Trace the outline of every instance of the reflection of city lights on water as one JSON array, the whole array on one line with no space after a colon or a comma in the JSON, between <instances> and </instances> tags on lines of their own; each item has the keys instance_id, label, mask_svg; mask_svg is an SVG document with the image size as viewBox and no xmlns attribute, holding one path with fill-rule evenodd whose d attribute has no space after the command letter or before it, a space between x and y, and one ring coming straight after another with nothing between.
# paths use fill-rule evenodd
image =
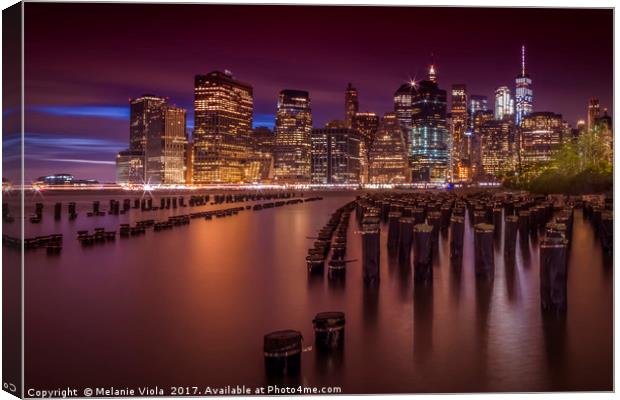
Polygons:
<instances>
[{"instance_id":1,"label":"reflection of city lights on water","mask_svg":"<svg viewBox=\"0 0 620 400\"><path fill-rule=\"evenodd\" d=\"M449 185L447 182L388 183L346 184L264 184L253 182L255 183L233 184L178 185L146 184L123 184L71 185L46 185L36 184L20 186L15 184L11 189L15 190L31 190L36 193L50 190L59 191L80 191L109 190L114 191L118 190L147 193L173 191L221 190L226 191L269 190L299 190L303 191L324 190L385 190L430 189L447 189ZM482 181L477 183L467 185L471 187L500 187L502 182L492 181ZM460 184L453 187L461 187Z\"/></svg>"}]
</instances>

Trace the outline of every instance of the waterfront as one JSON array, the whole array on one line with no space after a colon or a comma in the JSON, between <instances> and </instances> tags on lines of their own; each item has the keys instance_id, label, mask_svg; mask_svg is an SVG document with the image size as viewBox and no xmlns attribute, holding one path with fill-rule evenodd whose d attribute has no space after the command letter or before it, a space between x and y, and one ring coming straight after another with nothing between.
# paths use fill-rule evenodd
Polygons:
<instances>
[{"instance_id":1,"label":"waterfront","mask_svg":"<svg viewBox=\"0 0 620 400\"><path fill-rule=\"evenodd\" d=\"M26 223L26 236L64 233L64 249L59 256L48 256L43 248L27 252L25 258L25 387L182 386L264 385L272 381L265 377L262 350L263 334L280 329L295 329L303 332L306 347L313 342L312 320L317 312L335 310L346 313L345 349L340 357L324 357L313 350L302 354L302 375L279 383L342 387L344 393L584 390L612 390L613 277L610 257L604 257L593 231L576 209L568 277L568 312L563 320L547 320L540 313L538 244L532 240L526 250L517 242L515 266L505 266L501 247L496 250L493 292L482 291L477 287L473 269L473 239L471 225L465 224L464 257L460 272L450 265L448 239L441 236L431 289L413 288L412 272L390 259L386 248L387 226L381 225L381 282L376 290L364 286L360 261L348 264L345 283L336 285L325 276L308 276L304 258L313 236L336 208L354 199L357 192L321 193L323 200L210 220L198 219L169 231L155 232L83 248L75 238L76 230L97 228L118 229L119 223L212 209L199 207L143 212L134 209L126 216L85 217L93 198L90 194L27 196L27 215L35 202L45 200L44 218L40 224ZM360 260L360 237L354 214L348 230L348 258ZM74 222L66 220L67 201L77 201L79 216ZM55 201L63 201L63 218L56 223L51 212ZM124 193L99 195L104 210L110 197L119 201L128 196ZM18 254L5 248L5 261Z\"/></svg>"}]
</instances>

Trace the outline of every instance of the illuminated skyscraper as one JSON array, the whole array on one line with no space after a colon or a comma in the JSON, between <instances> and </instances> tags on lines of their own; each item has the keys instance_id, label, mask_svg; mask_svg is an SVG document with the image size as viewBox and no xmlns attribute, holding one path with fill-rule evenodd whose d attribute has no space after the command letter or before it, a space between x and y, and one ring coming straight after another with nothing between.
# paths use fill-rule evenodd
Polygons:
<instances>
[{"instance_id":1,"label":"illuminated skyscraper","mask_svg":"<svg viewBox=\"0 0 620 400\"><path fill-rule=\"evenodd\" d=\"M187 141L186 130L186 110L164 104L162 107L162 119L157 129L150 129L147 136L147 141L145 150L146 168L146 182L153 184L180 184L185 182L185 153Z\"/></svg>"},{"instance_id":2,"label":"illuminated skyscraper","mask_svg":"<svg viewBox=\"0 0 620 400\"><path fill-rule=\"evenodd\" d=\"M305 91L288 89L280 91L277 107L275 134L274 161L274 178L279 182L301 183L311 181L311 143L312 119L309 94Z\"/></svg>"},{"instance_id":3,"label":"illuminated skyscraper","mask_svg":"<svg viewBox=\"0 0 620 400\"><path fill-rule=\"evenodd\" d=\"M489 121L494 119L494 115L493 111L489 110L479 110L474 114L473 119L473 128L474 132L480 132L480 127L481 129L482 125Z\"/></svg>"},{"instance_id":4,"label":"illuminated skyscraper","mask_svg":"<svg viewBox=\"0 0 620 400\"><path fill-rule=\"evenodd\" d=\"M525 56L525 46L522 46L521 53L521 73L516 77L515 100L516 105L515 110L516 125L518 125L522 122L523 117L533 112L533 100L532 81L526 71Z\"/></svg>"},{"instance_id":5,"label":"illuminated skyscraper","mask_svg":"<svg viewBox=\"0 0 620 400\"><path fill-rule=\"evenodd\" d=\"M142 184L144 181L144 152L137 150L125 150L118 153L116 159L116 183L121 184Z\"/></svg>"},{"instance_id":6,"label":"illuminated skyscraper","mask_svg":"<svg viewBox=\"0 0 620 400\"><path fill-rule=\"evenodd\" d=\"M347 128L324 128L320 129L313 129L311 134L312 150L312 183L327 184L352 184L359 183L360 173L360 137L357 131Z\"/></svg>"},{"instance_id":7,"label":"illuminated skyscraper","mask_svg":"<svg viewBox=\"0 0 620 400\"><path fill-rule=\"evenodd\" d=\"M466 85L462 84L453 84L451 92L451 103L450 134L452 142L451 153L451 174L454 175L461 160L469 160L469 147L467 142L468 118L468 106Z\"/></svg>"},{"instance_id":8,"label":"illuminated skyscraper","mask_svg":"<svg viewBox=\"0 0 620 400\"><path fill-rule=\"evenodd\" d=\"M412 114L413 108L412 102L413 100L413 94L415 90L415 83L413 82L403 83L394 94L394 110L396 117L399 121L403 130L405 137L405 141L409 152L411 151L410 147L411 143Z\"/></svg>"},{"instance_id":9,"label":"illuminated skyscraper","mask_svg":"<svg viewBox=\"0 0 620 400\"><path fill-rule=\"evenodd\" d=\"M513 100L511 96L510 89L506 86L501 86L496 89L495 94L495 110L494 114L496 120L501 120L505 118L510 118L514 113L514 104Z\"/></svg>"},{"instance_id":10,"label":"illuminated skyscraper","mask_svg":"<svg viewBox=\"0 0 620 400\"><path fill-rule=\"evenodd\" d=\"M409 175L408 162L403 132L400 123L394 113L386 113L382 119L380 126L376 133L374 141L369 153L370 162L369 167L369 183L378 184L385 184L404 183L409 181Z\"/></svg>"},{"instance_id":11,"label":"illuminated skyscraper","mask_svg":"<svg viewBox=\"0 0 620 400\"><path fill-rule=\"evenodd\" d=\"M195 127L193 137L194 160L193 177L194 183L221 183L252 182L258 179L257 170L250 138L252 124L253 102L253 91L250 85L236 80L229 71L223 72L216 71L203 75L195 76L194 101Z\"/></svg>"},{"instance_id":12,"label":"illuminated skyscraper","mask_svg":"<svg viewBox=\"0 0 620 400\"><path fill-rule=\"evenodd\" d=\"M345 123L347 128L352 128L354 115L358 112L359 107L358 94L357 89L354 88L351 83L349 83L345 92Z\"/></svg>"},{"instance_id":13,"label":"illuminated skyscraper","mask_svg":"<svg viewBox=\"0 0 620 400\"><path fill-rule=\"evenodd\" d=\"M360 134L360 135L366 143L371 144L379 126L380 120L379 116L374 112L358 112L355 116L353 126Z\"/></svg>"},{"instance_id":14,"label":"illuminated skyscraper","mask_svg":"<svg viewBox=\"0 0 620 400\"><path fill-rule=\"evenodd\" d=\"M473 117L473 129L471 132L468 143L470 144L469 152L470 156L471 176L474 177L483 173L482 162L482 156L481 152L482 148L482 127L487 123L494 120L494 113L490 110L478 110Z\"/></svg>"},{"instance_id":15,"label":"illuminated skyscraper","mask_svg":"<svg viewBox=\"0 0 620 400\"><path fill-rule=\"evenodd\" d=\"M166 99L155 95L146 94L135 99L130 99L130 137L129 150L134 151L140 151L144 152L149 132L157 130L162 131L163 108L166 103Z\"/></svg>"},{"instance_id":16,"label":"illuminated skyscraper","mask_svg":"<svg viewBox=\"0 0 620 400\"><path fill-rule=\"evenodd\" d=\"M429 70L428 80L421 81L417 86L412 101L413 108L412 113L411 165L414 181L445 181L447 177L449 164L449 134L446 124L447 95L445 90L439 89L434 67L432 64Z\"/></svg>"},{"instance_id":17,"label":"illuminated skyscraper","mask_svg":"<svg viewBox=\"0 0 620 400\"><path fill-rule=\"evenodd\" d=\"M470 95L469 98L468 112L469 122L469 129L473 131L474 116L477 111L488 111L488 100L487 96L479 95Z\"/></svg>"},{"instance_id":18,"label":"illuminated skyscraper","mask_svg":"<svg viewBox=\"0 0 620 400\"><path fill-rule=\"evenodd\" d=\"M270 181L273 177L273 151L275 143L275 135L273 131L267 127L261 126L253 129L252 137L253 141L253 146L256 154L255 155L260 161L260 181Z\"/></svg>"},{"instance_id":19,"label":"illuminated skyscraper","mask_svg":"<svg viewBox=\"0 0 620 400\"><path fill-rule=\"evenodd\" d=\"M546 162L550 161L554 150L556 150L562 142L565 130L565 126L561 115L550 112L534 112L524 117L521 125L520 142L520 154L522 166L533 166L541 162Z\"/></svg>"},{"instance_id":20,"label":"illuminated skyscraper","mask_svg":"<svg viewBox=\"0 0 620 400\"><path fill-rule=\"evenodd\" d=\"M266 153L272 153L275 142L275 135L273 131L269 128L264 126L260 126L253 129L252 133L255 143L255 148L260 151Z\"/></svg>"},{"instance_id":21,"label":"illuminated skyscraper","mask_svg":"<svg viewBox=\"0 0 620 400\"><path fill-rule=\"evenodd\" d=\"M353 128L357 131L360 136L360 148L361 164L360 168L361 170L360 174L361 176L360 180L363 184L368 182L368 169L370 153L379 125L379 118L377 114L373 112L359 112L355 114L353 122Z\"/></svg>"},{"instance_id":22,"label":"illuminated skyscraper","mask_svg":"<svg viewBox=\"0 0 620 400\"><path fill-rule=\"evenodd\" d=\"M195 129L198 136L207 135L216 135L224 132L234 135L249 135L252 128L253 100L253 89L251 85L236 80L230 71L214 71L204 75L196 75L194 90Z\"/></svg>"},{"instance_id":23,"label":"illuminated skyscraper","mask_svg":"<svg viewBox=\"0 0 620 400\"><path fill-rule=\"evenodd\" d=\"M150 95L144 95L135 99L130 100L130 141L128 150L120 152L117 156L117 182L124 183L180 184L185 182L185 146L187 142L185 119L186 110L168 105L166 98Z\"/></svg>"},{"instance_id":24,"label":"illuminated skyscraper","mask_svg":"<svg viewBox=\"0 0 620 400\"><path fill-rule=\"evenodd\" d=\"M488 176L497 177L513 171L515 166L516 145L515 144L515 128L513 122L507 119L501 120L493 120L485 121L479 128L480 142L480 156L482 171L483 174Z\"/></svg>"},{"instance_id":25,"label":"illuminated skyscraper","mask_svg":"<svg viewBox=\"0 0 620 400\"><path fill-rule=\"evenodd\" d=\"M593 97L589 101L588 106L587 129L590 130L594 128L597 120L600 115L600 104L598 99Z\"/></svg>"}]
</instances>

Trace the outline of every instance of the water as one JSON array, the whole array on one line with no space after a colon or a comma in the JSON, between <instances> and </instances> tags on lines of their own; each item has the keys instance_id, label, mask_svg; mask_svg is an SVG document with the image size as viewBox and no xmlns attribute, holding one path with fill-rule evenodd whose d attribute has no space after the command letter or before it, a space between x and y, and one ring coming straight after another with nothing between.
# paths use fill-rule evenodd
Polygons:
<instances>
[{"instance_id":1,"label":"water","mask_svg":"<svg viewBox=\"0 0 620 400\"><path fill-rule=\"evenodd\" d=\"M381 281L377 290L364 287L360 262L349 263L344 284L334 284L325 277L309 277L305 265L306 250L313 242L304 237L315 234L328 219L331 212L354 198L354 193L326 193L323 200L255 212L245 211L236 216L214 220L192 219L191 224L160 232L147 231L146 235L84 248L75 240L75 231L101 226L117 230L119 223L214 208L208 207L147 212L133 211L127 216L85 217L93 197L87 194L46 194L43 223L37 225L26 223L27 236L63 232L65 246L60 256L47 256L43 248L27 252L25 259L25 388L90 387L186 386L265 385L269 383L315 386L341 386L343 393L612 390L613 349L613 277L610 257L604 255L590 225L582 219L581 210L576 210L568 276L568 312L564 320L547 320L540 313L538 245L534 240L524 249L517 243L515 266L504 265L501 247L496 251L494 283L490 291L476 284L473 267L473 233L466 223L464 261L460 270L450 265L448 237L441 239L434 267L433 288L414 289L411 272L388 258L386 225L381 226ZM322 357L314 350L302 354L302 375L275 382L264 375L262 343L264 333L285 328L302 331L306 346L313 343L312 319L317 312L332 310L346 312L345 350L340 357ZM361 259L360 238L354 213L348 230L348 258ZM79 218L73 222L66 220L67 201L78 201ZM63 201L63 220L53 221L53 202ZM107 198L122 199L128 195L98 195L103 210L107 209ZM5 267L18 253L4 247ZM27 214L41 198L27 195Z\"/></svg>"}]
</instances>

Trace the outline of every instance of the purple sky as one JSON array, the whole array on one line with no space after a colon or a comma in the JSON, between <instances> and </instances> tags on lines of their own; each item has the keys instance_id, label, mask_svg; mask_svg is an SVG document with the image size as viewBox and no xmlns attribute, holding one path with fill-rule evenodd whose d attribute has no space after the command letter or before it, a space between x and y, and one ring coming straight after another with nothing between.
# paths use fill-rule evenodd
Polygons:
<instances>
[{"instance_id":1,"label":"purple sky","mask_svg":"<svg viewBox=\"0 0 620 400\"><path fill-rule=\"evenodd\" d=\"M560 112L571 124L584 115L589 96L599 96L602 106L612 109L613 52L613 18L611 10L354 7L172 5L25 3L26 161L26 180L57 172L74 173L77 177L114 181L114 154L128 145L128 99L148 92L169 97L171 102L188 109L191 123L194 74L229 68L238 79L254 85L255 125L272 125L278 91L285 88L309 90L315 126L322 126L328 119L343 118L343 91L350 80L360 92L360 109L382 113L392 109L392 95L402 82L412 77L422 78L433 52L441 88L448 89L452 83L466 83L471 94L491 95L498 85L514 86L514 79L519 70L521 44L527 45L528 71L533 80L535 110Z\"/></svg>"}]
</instances>

